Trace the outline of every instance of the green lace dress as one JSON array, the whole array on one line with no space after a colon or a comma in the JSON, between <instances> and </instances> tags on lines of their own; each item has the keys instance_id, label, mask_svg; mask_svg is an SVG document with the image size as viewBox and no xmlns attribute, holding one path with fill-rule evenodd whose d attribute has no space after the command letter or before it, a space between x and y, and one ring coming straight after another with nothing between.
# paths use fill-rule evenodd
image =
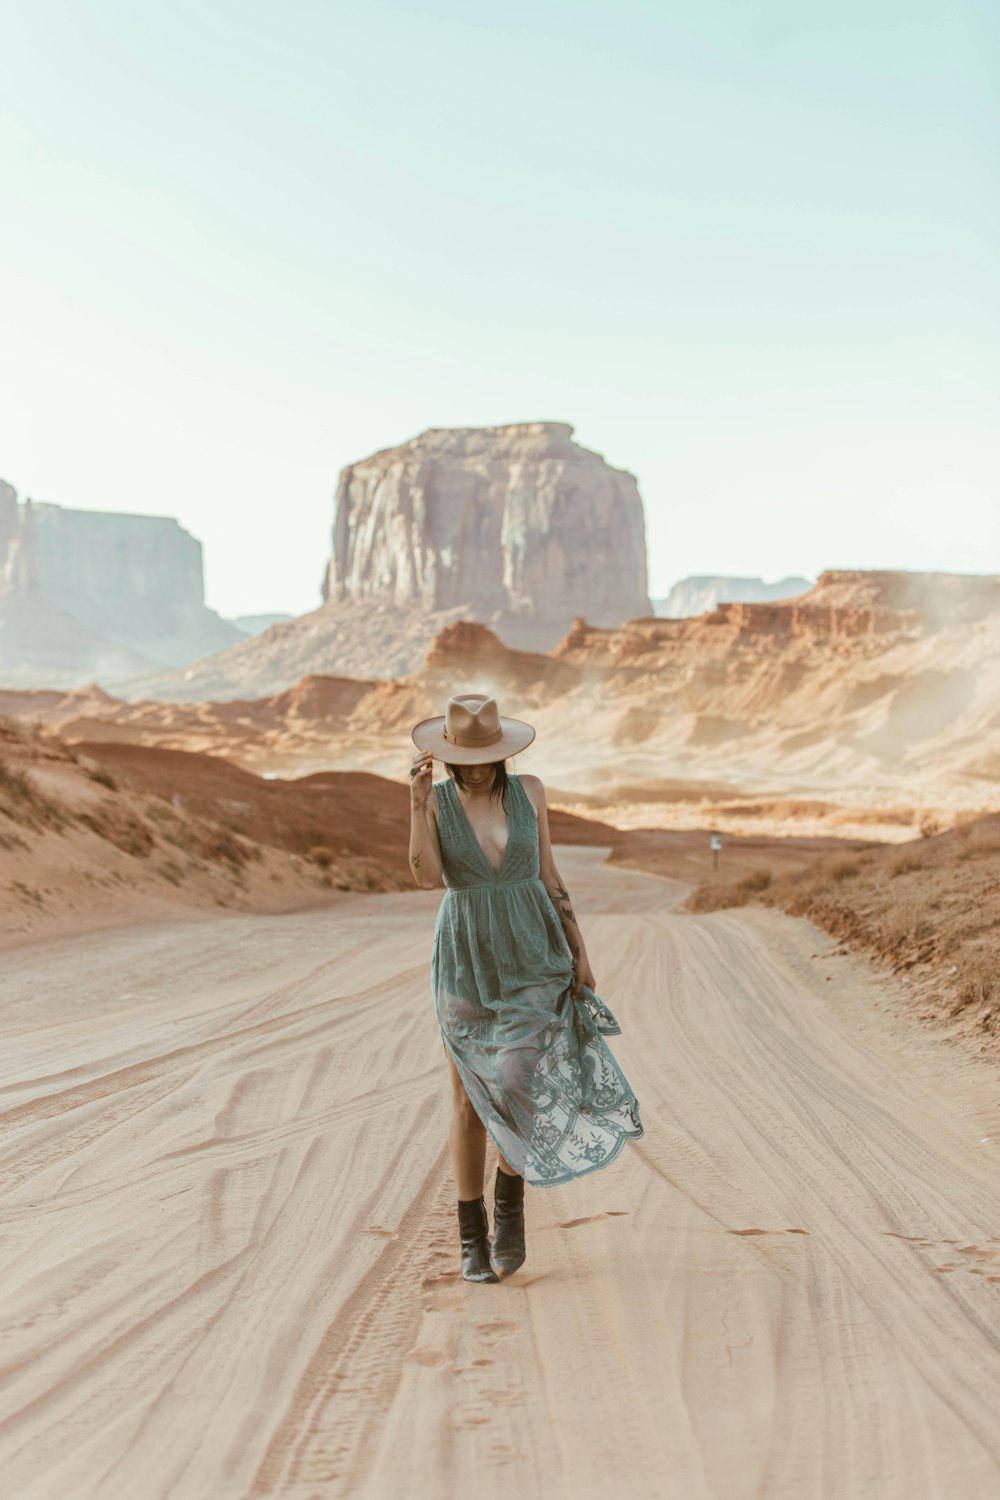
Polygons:
<instances>
[{"instance_id":1,"label":"green lace dress","mask_svg":"<svg viewBox=\"0 0 1000 1500\"><path fill-rule=\"evenodd\" d=\"M627 1141L643 1135L638 1102L603 1038L622 1029L592 988L584 985L577 1000L572 1000L573 960L559 917L540 876L536 812L516 773L508 778L508 840L499 871L494 871L475 835L451 778L434 784L446 892L437 914L431 972L436 1012L442 1035L479 1118L507 1161L529 1183L542 1187L561 1183L611 1164Z\"/></svg>"}]
</instances>

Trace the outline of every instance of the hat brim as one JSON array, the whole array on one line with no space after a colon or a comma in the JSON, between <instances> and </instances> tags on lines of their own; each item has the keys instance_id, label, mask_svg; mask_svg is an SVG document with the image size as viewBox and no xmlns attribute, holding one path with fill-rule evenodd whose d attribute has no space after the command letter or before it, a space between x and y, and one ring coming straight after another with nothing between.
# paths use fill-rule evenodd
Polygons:
<instances>
[{"instance_id":1,"label":"hat brim","mask_svg":"<svg viewBox=\"0 0 1000 1500\"><path fill-rule=\"evenodd\" d=\"M464 765L496 762L518 753L527 747L534 740L536 732L532 726L523 721L500 716L501 738L486 746L460 746L444 737L445 716L439 715L421 721L411 730L411 736L418 749L431 752L434 757L446 763Z\"/></svg>"}]
</instances>

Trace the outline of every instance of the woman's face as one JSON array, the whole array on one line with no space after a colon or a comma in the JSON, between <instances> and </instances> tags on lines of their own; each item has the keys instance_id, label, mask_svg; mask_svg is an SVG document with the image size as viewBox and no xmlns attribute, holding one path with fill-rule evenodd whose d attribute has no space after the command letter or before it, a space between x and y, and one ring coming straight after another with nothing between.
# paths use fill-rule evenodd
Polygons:
<instances>
[{"instance_id":1,"label":"woman's face","mask_svg":"<svg viewBox=\"0 0 1000 1500\"><path fill-rule=\"evenodd\" d=\"M492 786L495 772L495 762L462 766L462 777L466 787L472 790L486 789Z\"/></svg>"}]
</instances>

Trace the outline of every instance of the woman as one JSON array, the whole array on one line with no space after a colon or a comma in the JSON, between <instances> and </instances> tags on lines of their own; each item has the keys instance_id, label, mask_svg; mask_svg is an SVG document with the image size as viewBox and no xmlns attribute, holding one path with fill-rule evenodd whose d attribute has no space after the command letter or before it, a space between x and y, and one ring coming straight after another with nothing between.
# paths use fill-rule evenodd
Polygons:
<instances>
[{"instance_id":1,"label":"woman","mask_svg":"<svg viewBox=\"0 0 1000 1500\"><path fill-rule=\"evenodd\" d=\"M536 1186L555 1185L610 1164L627 1140L643 1135L637 1100L602 1037L620 1033L620 1026L594 990L595 979L570 899L553 860L543 784L537 776L507 773L505 759L530 745L536 731L522 721L501 717L495 700L480 693L450 697L444 715L422 720L411 732L418 751L410 766L411 800L410 866L418 886L448 888L437 914L431 973L435 1007L451 1075L453 1106L449 1141L458 1197L462 1277L491 1283L517 1269L525 1259L523 1193L525 1180ZM498 1149L493 1240L490 1245L483 1188L487 1132ZM432 783L433 757L445 761L448 778Z\"/></svg>"}]
</instances>

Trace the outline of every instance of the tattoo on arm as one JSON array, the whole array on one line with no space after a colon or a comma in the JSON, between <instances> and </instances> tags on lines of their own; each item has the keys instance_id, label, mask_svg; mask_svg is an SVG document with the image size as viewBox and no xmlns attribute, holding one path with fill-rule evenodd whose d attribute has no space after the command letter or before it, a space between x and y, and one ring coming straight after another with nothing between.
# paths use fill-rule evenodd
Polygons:
<instances>
[{"instance_id":1,"label":"tattoo on arm","mask_svg":"<svg viewBox=\"0 0 1000 1500\"><path fill-rule=\"evenodd\" d=\"M575 924L576 920L566 888L562 884L557 884L555 890L555 904L557 909L564 918Z\"/></svg>"},{"instance_id":2,"label":"tattoo on arm","mask_svg":"<svg viewBox=\"0 0 1000 1500\"><path fill-rule=\"evenodd\" d=\"M415 869L419 869L421 865L421 857L419 853L416 853L410 856L410 864Z\"/></svg>"}]
</instances>

